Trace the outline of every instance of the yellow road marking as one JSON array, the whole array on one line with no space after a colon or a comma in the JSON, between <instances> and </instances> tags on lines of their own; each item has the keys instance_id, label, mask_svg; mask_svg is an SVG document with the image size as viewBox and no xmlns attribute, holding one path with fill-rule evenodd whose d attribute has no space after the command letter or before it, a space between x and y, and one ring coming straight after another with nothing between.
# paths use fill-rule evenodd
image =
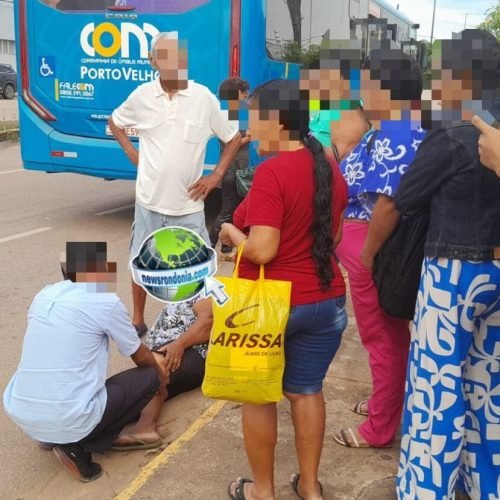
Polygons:
<instances>
[{"instance_id":1,"label":"yellow road marking","mask_svg":"<svg viewBox=\"0 0 500 500\"><path fill-rule=\"evenodd\" d=\"M179 452L183 447L188 442L202 429L213 420L218 413L222 410L226 403L225 401L217 401L206 410L187 430L141 470L134 480L133 479L125 489L115 497L115 500L129 500L139 491L155 473L157 470L167 464L171 458Z\"/></svg>"}]
</instances>

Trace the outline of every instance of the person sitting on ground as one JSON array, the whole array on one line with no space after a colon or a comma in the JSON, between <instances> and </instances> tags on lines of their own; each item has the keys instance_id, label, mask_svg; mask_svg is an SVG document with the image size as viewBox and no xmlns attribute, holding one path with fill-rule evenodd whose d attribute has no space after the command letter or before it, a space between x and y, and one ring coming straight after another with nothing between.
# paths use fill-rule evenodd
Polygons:
<instances>
[{"instance_id":1,"label":"person sitting on ground","mask_svg":"<svg viewBox=\"0 0 500 500\"><path fill-rule=\"evenodd\" d=\"M116 282L116 263L107 262L105 242L92 243L68 242L66 246L66 262L61 264L64 280L47 286L35 296L28 313L28 323L19 367L4 392L3 401L6 412L27 435L51 448L62 463L77 479L87 482L97 479L102 473L101 465L93 462L91 453L112 450L148 449L161 446L162 441L157 429L157 422L163 402L166 374L147 347L141 344L124 305L110 287ZM108 365L110 339L115 341L121 354L132 358L137 367L117 374L106 380Z\"/></svg>"},{"instance_id":2,"label":"person sitting on ground","mask_svg":"<svg viewBox=\"0 0 500 500\"><path fill-rule=\"evenodd\" d=\"M186 302L166 304L145 340L146 345L152 350L157 361L163 364L169 376L166 383L166 390L165 399L171 399L180 394L200 387L204 377L205 369L205 360L207 353L209 339L213 321L212 312L212 304L210 300L197 297Z\"/></svg>"},{"instance_id":3,"label":"person sitting on ground","mask_svg":"<svg viewBox=\"0 0 500 500\"><path fill-rule=\"evenodd\" d=\"M228 222L232 222L234 212L243 199L238 192L236 172L243 169L247 169L249 165L250 157L249 145L251 141L251 137L247 130L248 128L248 118L243 115L245 102L248 96L249 86L248 82L240 78L229 78L222 83L219 88L219 98L223 101L227 101L228 107L229 119L238 121L242 138L240 148L222 179L222 205L219 213L210 232L210 238L213 248L217 243L222 224ZM231 246L221 245L221 252L223 256L231 256L233 248ZM224 151L225 144L220 140L221 150Z\"/></svg>"}]
</instances>

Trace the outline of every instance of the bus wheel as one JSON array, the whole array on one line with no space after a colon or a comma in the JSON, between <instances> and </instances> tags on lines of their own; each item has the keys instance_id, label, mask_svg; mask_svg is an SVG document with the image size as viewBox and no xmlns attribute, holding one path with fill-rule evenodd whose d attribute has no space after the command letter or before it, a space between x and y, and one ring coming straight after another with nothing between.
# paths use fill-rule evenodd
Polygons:
<instances>
[{"instance_id":1,"label":"bus wheel","mask_svg":"<svg viewBox=\"0 0 500 500\"><path fill-rule=\"evenodd\" d=\"M15 89L13 85L11 84L6 84L3 91L3 97L6 99L13 99L15 95Z\"/></svg>"}]
</instances>

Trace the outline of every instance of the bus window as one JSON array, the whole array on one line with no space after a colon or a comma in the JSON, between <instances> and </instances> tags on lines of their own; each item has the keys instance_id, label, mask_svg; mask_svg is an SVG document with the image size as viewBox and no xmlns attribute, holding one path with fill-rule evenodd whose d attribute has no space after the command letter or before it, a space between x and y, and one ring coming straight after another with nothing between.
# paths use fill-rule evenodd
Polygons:
<instances>
[{"instance_id":1,"label":"bus window","mask_svg":"<svg viewBox=\"0 0 500 500\"><path fill-rule=\"evenodd\" d=\"M304 0L300 1L289 0L285 1L267 1L266 44L268 56L272 59L291 62L305 63L311 62L319 57L319 46L324 38L329 38L329 31L334 9L332 9L330 0Z\"/></svg>"},{"instance_id":2,"label":"bus window","mask_svg":"<svg viewBox=\"0 0 500 500\"><path fill-rule=\"evenodd\" d=\"M75 11L103 11L114 8L124 8L128 7L135 12L152 13L182 13L201 6L209 2L211 0L40 0L44 3L59 10L68 12Z\"/></svg>"}]
</instances>

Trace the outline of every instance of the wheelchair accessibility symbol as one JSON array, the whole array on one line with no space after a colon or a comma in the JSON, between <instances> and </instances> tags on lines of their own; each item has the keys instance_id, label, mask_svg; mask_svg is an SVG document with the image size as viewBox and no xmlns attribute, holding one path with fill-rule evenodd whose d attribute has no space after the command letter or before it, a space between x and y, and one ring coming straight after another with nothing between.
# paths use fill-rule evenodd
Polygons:
<instances>
[{"instance_id":1,"label":"wheelchair accessibility symbol","mask_svg":"<svg viewBox=\"0 0 500 500\"><path fill-rule=\"evenodd\" d=\"M55 74L55 60L53 57L49 57L45 56L47 57L40 57L39 60L39 71L41 76L45 78L53 78Z\"/></svg>"}]
</instances>

